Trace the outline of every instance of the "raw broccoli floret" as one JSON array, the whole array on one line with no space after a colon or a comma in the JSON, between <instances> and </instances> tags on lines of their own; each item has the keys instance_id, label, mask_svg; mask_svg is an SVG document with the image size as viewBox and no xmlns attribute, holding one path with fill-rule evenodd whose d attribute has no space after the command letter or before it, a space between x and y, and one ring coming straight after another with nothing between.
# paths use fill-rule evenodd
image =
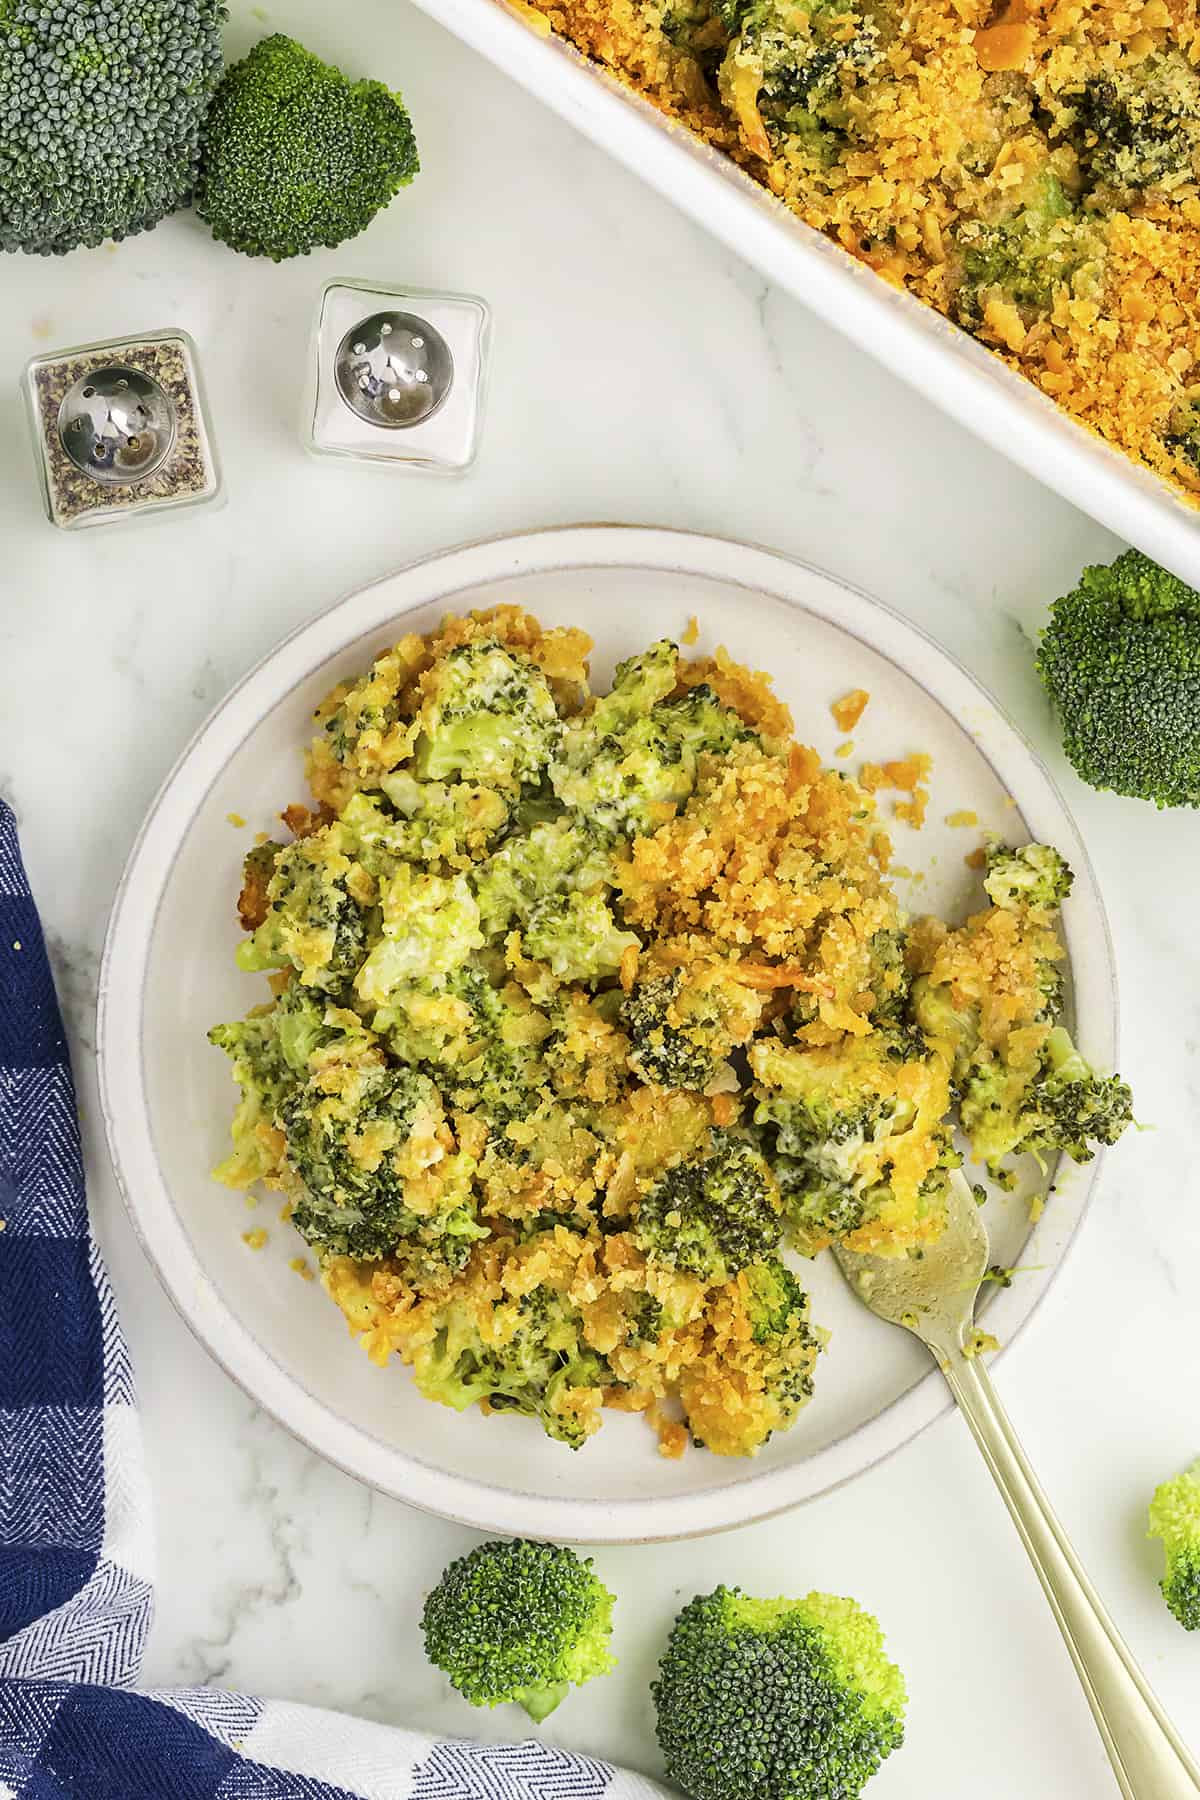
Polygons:
<instances>
[{"instance_id":1,"label":"raw broccoli floret","mask_svg":"<svg viewBox=\"0 0 1200 1800\"><path fill-rule=\"evenodd\" d=\"M728 1133L715 1133L711 1154L677 1164L660 1177L641 1198L633 1235L648 1259L712 1282L724 1282L748 1264L772 1255L779 1245L782 1228L778 1191L766 1162L750 1142Z\"/></svg>"},{"instance_id":2,"label":"raw broccoli floret","mask_svg":"<svg viewBox=\"0 0 1200 1800\"><path fill-rule=\"evenodd\" d=\"M1093 1159L1096 1145L1114 1145L1132 1120L1132 1093L1120 1076L1100 1077L1079 1053L1065 1027L1054 1026L1048 1034L1038 1069L1030 1079L1022 1067L1010 1068L1001 1058L975 1065L963 1083L960 1107L962 1124L976 1156L999 1178L1002 1159L1019 1153L1050 1154L1061 1150L1079 1164Z\"/></svg>"},{"instance_id":3,"label":"raw broccoli floret","mask_svg":"<svg viewBox=\"0 0 1200 1800\"><path fill-rule=\"evenodd\" d=\"M548 1436L578 1450L598 1424L595 1406L601 1390L615 1384L608 1361L583 1340L581 1319L555 1290L542 1286L522 1296L504 1330L490 1333L486 1344L480 1335L477 1304L452 1294L438 1313L438 1328L433 1338L413 1353L414 1376L423 1395L461 1412L482 1401L490 1412L514 1412L537 1419Z\"/></svg>"},{"instance_id":4,"label":"raw broccoli floret","mask_svg":"<svg viewBox=\"0 0 1200 1800\"><path fill-rule=\"evenodd\" d=\"M543 1720L566 1696L571 1688L608 1672L615 1664L609 1648L614 1597L593 1572L592 1563L565 1547L524 1540L484 1543L450 1565L426 1600L422 1620L426 1654L472 1705L493 1707L506 1702L519 1703L535 1722Z\"/></svg>"},{"instance_id":5,"label":"raw broccoli floret","mask_svg":"<svg viewBox=\"0 0 1200 1800\"><path fill-rule=\"evenodd\" d=\"M1038 650L1037 667L1061 721L1065 752L1082 779L1097 788L1148 800L1160 807L1200 805L1200 594L1138 552L1130 549L1109 566L1088 566L1074 591L1055 602Z\"/></svg>"},{"instance_id":6,"label":"raw broccoli floret","mask_svg":"<svg viewBox=\"0 0 1200 1800\"><path fill-rule=\"evenodd\" d=\"M494 787L538 781L560 741L561 726L547 679L535 665L492 640L476 640L451 648L431 671L425 687L414 761L417 775L425 779L456 777Z\"/></svg>"},{"instance_id":7,"label":"raw broccoli floret","mask_svg":"<svg viewBox=\"0 0 1200 1800\"><path fill-rule=\"evenodd\" d=\"M1166 1571L1160 1586L1169 1609L1186 1630L1200 1630L1200 1461L1181 1474L1162 1483L1155 1492L1149 1507L1148 1536L1162 1540L1166 1556Z\"/></svg>"},{"instance_id":8,"label":"raw broccoli floret","mask_svg":"<svg viewBox=\"0 0 1200 1800\"><path fill-rule=\"evenodd\" d=\"M226 70L207 120L195 208L217 238L238 251L279 261L323 247L333 248L364 231L376 215L418 173L419 161L411 123L400 97L375 80L353 81L282 34L261 40L245 59Z\"/></svg>"},{"instance_id":9,"label":"raw broccoli floret","mask_svg":"<svg viewBox=\"0 0 1200 1800\"><path fill-rule=\"evenodd\" d=\"M0 250L58 254L147 230L189 201L196 181L202 124L221 75L223 0L71 0L71 4L51 4L46 0L0 0Z\"/></svg>"},{"instance_id":10,"label":"raw broccoli floret","mask_svg":"<svg viewBox=\"0 0 1200 1800\"><path fill-rule=\"evenodd\" d=\"M878 1622L851 1600L813 1592L802 1600L753 1598L723 1586L692 1600L676 1620L653 1687L658 1735L670 1778L693 1800L855 1800L886 1757L902 1744L906 1689L900 1670L888 1660Z\"/></svg>"},{"instance_id":11,"label":"raw broccoli floret","mask_svg":"<svg viewBox=\"0 0 1200 1800\"><path fill-rule=\"evenodd\" d=\"M1200 75L1180 51L1149 55L1139 62L1126 62L1087 83L1078 96L1064 96L1074 103L1070 135L1085 173L1092 181L1123 189L1138 190L1165 184L1173 185L1192 175L1200 142L1196 126L1200 118Z\"/></svg>"},{"instance_id":12,"label":"raw broccoli floret","mask_svg":"<svg viewBox=\"0 0 1200 1800\"><path fill-rule=\"evenodd\" d=\"M1024 907L1055 913L1070 893L1074 878L1071 870L1059 852L1049 845L1029 844L1016 850L1001 844L992 844L988 849L984 884L987 894L994 905L1008 911L1019 911Z\"/></svg>"}]
</instances>

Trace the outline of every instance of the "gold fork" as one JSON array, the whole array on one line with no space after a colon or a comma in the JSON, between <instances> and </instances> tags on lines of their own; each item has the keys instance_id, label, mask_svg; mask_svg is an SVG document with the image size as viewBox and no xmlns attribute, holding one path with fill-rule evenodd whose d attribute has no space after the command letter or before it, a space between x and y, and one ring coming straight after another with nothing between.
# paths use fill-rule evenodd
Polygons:
<instances>
[{"instance_id":1,"label":"gold fork","mask_svg":"<svg viewBox=\"0 0 1200 1800\"><path fill-rule=\"evenodd\" d=\"M969 1426L1027 1550L1070 1653L1125 1800L1198 1800L1200 1771L1157 1700L1086 1575L1029 1464L979 1358L965 1354L979 1290L990 1260L987 1233L970 1188L959 1172L949 1177L947 1228L941 1238L915 1257L882 1258L836 1249L837 1260L854 1293L877 1317L911 1330L933 1354Z\"/></svg>"}]
</instances>

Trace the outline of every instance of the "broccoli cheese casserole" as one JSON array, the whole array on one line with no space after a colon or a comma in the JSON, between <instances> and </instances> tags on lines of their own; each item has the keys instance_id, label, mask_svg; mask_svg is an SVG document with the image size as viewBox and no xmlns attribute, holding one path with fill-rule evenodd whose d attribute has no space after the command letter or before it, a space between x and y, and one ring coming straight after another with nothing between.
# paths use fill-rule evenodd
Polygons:
<instances>
[{"instance_id":1,"label":"broccoli cheese casserole","mask_svg":"<svg viewBox=\"0 0 1200 1800\"><path fill-rule=\"evenodd\" d=\"M981 339L1080 422L1193 497L1200 495L1200 35L1195 0L539 0L538 10L554 29L749 170L808 224Z\"/></svg>"},{"instance_id":2,"label":"broccoli cheese casserole","mask_svg":"<svg viewBox=\"0 0 1200 1800\"><path fill-rule=\"evenodd\" d=\"M1088 1069L1061 1025L1057 908L1071 877L1052 848L991 849L982 909L960 927L904 917L887 877L889 846L871 790L793 740L792 720L766 680L718 654L690 661L665 640L620 665L607 694L589 692L586 636L505 605L402 640L321 706L307 768L315 804L284 813L293 841L260 843L248 856L240 900L242 969L269 972L271 995L242 1021L213 1029L242 1091L224 1183L280 1190L290 1220L319 1257L325 1287L377 1362L397 1351L431 1400L536 1416L550 1435L577 1447L598 1427L603 1406L647 1414L669 1455L692 1441L720 1454L751 1454L809 1400L822 1337L787 1251L809 1258L834 1241L891 1255L915 1251L940 1230L955 1110L975 1156L1002 1182L1009 1157L1028 1149L1085 1159L1129 1121L1129 1089Z\"/></svg>"}]
</instances>

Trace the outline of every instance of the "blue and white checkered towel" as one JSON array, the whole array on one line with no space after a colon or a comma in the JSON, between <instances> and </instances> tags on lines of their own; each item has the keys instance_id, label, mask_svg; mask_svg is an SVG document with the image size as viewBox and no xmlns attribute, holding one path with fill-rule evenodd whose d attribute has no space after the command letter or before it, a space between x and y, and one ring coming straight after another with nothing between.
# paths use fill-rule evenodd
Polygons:
<instances>
[{"instance_id":1,"label":"blue and white checkered towel","mask_svg":"<svg viewBox=\"0 0 1200 1800\"><path fill-rule=\"evenodd\" d=\"M0 801L0 1403L0 1800L593 1800L661 1800L662 1790L637 1775L533 1742L498 1747L441 1741L307 1708L204 1689L133 1693L153 1608L151 1524L131 1370L106 1275L90 1233L73 1090L67 1049L38 917L24 874L12 812Z\"/></svg>"}]
</instances>

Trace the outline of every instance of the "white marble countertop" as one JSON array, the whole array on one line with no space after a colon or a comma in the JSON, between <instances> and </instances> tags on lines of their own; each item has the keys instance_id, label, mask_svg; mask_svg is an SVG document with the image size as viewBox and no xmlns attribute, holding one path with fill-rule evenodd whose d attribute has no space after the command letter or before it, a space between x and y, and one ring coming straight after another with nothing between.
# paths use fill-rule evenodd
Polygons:
<instances>
[{"instance_id":1,"label":"white marble countertop","mask_svg":"<svg viewBox=\"0 0 1200 1800\"><path fill-rule=\"evenodd\" d=\"M388 568L465 538L553 522L603 518L694 527L771 544L828 568L917 619L991 687L1058 771L1086 832L1112 915L1122 980L1124 1065L1148 1127L1109 1157L1095 1209L1064 1277L997 1375L999 1389L1085 1562L1180 1727L1200 1752L1200 1639L1186 1638L1161 1605L1157 1547L1144 1541L1144 1505L1156 1481L1200 1452L1195 1271L1200 1261L1200 954L1195 928L1200 815L1167 815L1083 790L1064 768L1031 667L1030 641L1051 598L1114 541L901 387L400 0L356 0L353 9L283 0L271 10L234 5L233 47L278 26L404 89L416 121L426 172L365 237L341 251L278 267L227 254L186 216L125 245L60 261L5 259L0 282L0 790L15 806L70 1018L95 1210L138 1366L161 1541L160 1609L145 1676L155 1683L210 1681L460 1733L514 1735L517 1716L471 1714L423 1662L416 1625L421 1591L471 1535L369 1493L288 1438L204 1356L173 1312L129 1232L98 1131L92 1059L95 974L110 898L138 822L180 747L226 688L295 623ZM878 1614L912 1687L909 1741L869 1789L880 1800L1098 1800L1116 1789L1046 1606L961 1421L950 1417L885 1465L798 1514L705 1543L597 1552L598 1567L626 1599L618 1628L619 1672L553 1716L545 1735L653 1772L658 1767L646 1683L678 1599L722 1579L762 1592L817 1587L854 1594ZM181 514L146 531L54 532L42 518L15 384L31 353L166 325L186 326L200 347L230 494L228 507ZM305 457L295 428L309 325L319 283L336 273L483 293L496 315L490 414L477 470L456 483Z\"/></svg>"}]
</instances>

